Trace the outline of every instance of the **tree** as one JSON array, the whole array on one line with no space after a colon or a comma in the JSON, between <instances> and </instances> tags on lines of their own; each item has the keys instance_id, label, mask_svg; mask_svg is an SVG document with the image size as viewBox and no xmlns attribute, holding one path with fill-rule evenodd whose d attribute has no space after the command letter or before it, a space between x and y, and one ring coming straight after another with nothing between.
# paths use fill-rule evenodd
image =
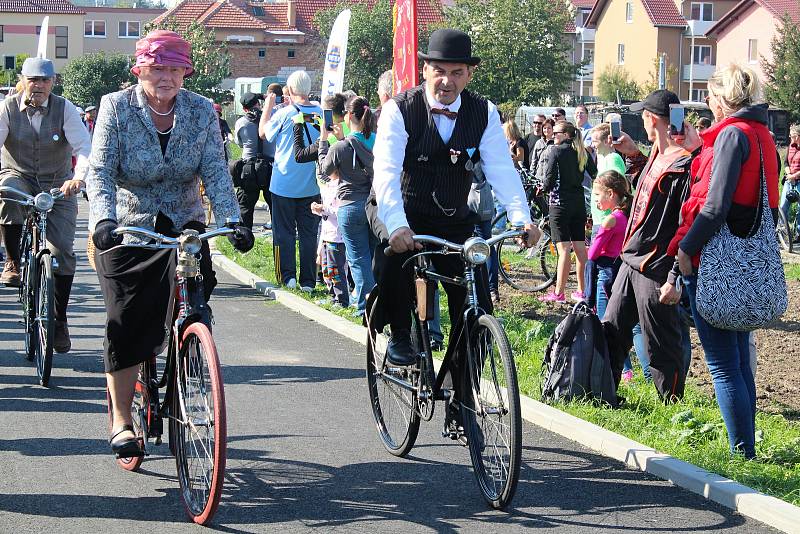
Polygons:
<instances>
[{"instance_id":1,"label":"tree","mask_svg":"<svg viewBox=\"0 0 800 534\"><path fill-rule=\"evenodd\" d=\"M638 99L641 93L641 89L625 68L619 65L608 65L600 74L597 80L597 93L601 100L609 102L617 102L617 95L622 100L634 100Z\"/></svg>"},{"instance_id":2,"label":"tree","mask_svg":"<svg viewBox=\"0 0 800 534\"><path fill-rule=\"evenodd\" d=\"M541 103L549 99L558 100L582 67L569 62L571 47L563 35L563 29L572 16L563 3L543 0L457 0L452 6L445 8L446 25L460 29L471 35L473 46L473 54L481 57L481 62L475 72L470 88L498 103L531 104Z\"/></svg>"},{"instance_id":3,"label":"tree","mask_svg":"<svg viewBox=\"0 0 800 534\"><path fill-rule=\"evenodd\" d=\"M119 90L124 82L131 82L135 79L130 72L131 60L129 56L122 54L106 54L102 52L97 52L84 55L69 62L62 72L63 95L77 104L87 105L98 104L102 96Z\"/></svg>"},{"instance_id":4,"label":"tree","mask_svg":"<svg viewBox=\"0 0 800 534\"><path fill-rule=\"evenodd\" d=\"M230 75L230 65L231 59L225 43L216 41L214 33L206 29L195 20L189 26L181 29L174 18L170 17L162 20L157 24L150 23L145 26L146 33L156 29L173 30L193 45L191 57L195 73L184 81L184 88L210 98L219 103L223 103L232 100L232 94L219 88L221 81Z\"/></svg>"},{"instance_id":5,"label":"tree","mask_svg":"<svg viewBox=\"0 0 800 534\"><path fill-rule=\"evenodd\" d=\"M638 97L643 97L659 88L659 73L660 59L657 55L653 60L652 65L652 69L648 74L649 77L647 82L641 86L641 93ZM676 92L674 80L677 80L678 70L675 64L669 62L669 58L665 54L666 70L666 80L665 88L671 91Z\"/></svg>"},{"instance_id":6,"label":"tree","mask_svg":"<svg viewBox=\"0 0 800 534\"><path fill-rule=\"evenodd\" d=\"M787 109L791 113L793 121L800 119L800 32L787 13L781 20L771 44L773 58L771 62L762 57L761 65L765 75L764 91L766 98L770 103Z\"/></svg>"},{"instance_id":7,"label":"tree","mask_svg":"<svg viewBox=\"0 0 800 534\"><path fill-rule=\"evenodd\" d=\"M314 22L326 46L335 18L345 9L351 9L351 15L348 40L344 87L368 98L377 106L377 81L381 74L392 67L393 49L392 9L389 0L378 0L370 9L365 3L361 3L356 0L345 0L330 8L319 12L315 15Z\"/></svg>"}]
</instances>

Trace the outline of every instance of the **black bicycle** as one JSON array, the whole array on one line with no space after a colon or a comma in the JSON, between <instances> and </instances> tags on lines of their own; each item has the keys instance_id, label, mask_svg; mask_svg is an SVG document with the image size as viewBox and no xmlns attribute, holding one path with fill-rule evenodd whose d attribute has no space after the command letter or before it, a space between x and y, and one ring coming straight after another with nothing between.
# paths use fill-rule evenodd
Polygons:
<instances>
[{"instance_id":1,"label":"black bicycle","mask_svg":"<svg viewBox=\"0 0 800 534\"><path fill-rule=\"evenodd\" d=\"M43 387L49 384L52 369L54 326L54 286L53 271L57 264L51 252L47 247L46 235L47 229L47 217L56 201L64 197L63 192L56 188L32 196L11 186L0 186L0 197L5 201L17 203L25 207L27 211L20 242L20 276L19 301L22 307L25 336L25 351L27 359L35 362L39 382ZM4 193L14 194L18 198L5 196Z\"/></svg>"},{"instance_id":2,"label":"black bicycle","mask_svg":"<svg viewBox=\"0 0 800 534\"><path fill-rule=\"evenodd\" d=\"M786 195L789 202L789 218L779 208L778 213L779 217L776 226L776 231L778 242L781 248L791 253L794 252L797 236L796 230L798 226L798 217L800 217L800 209L798 209L798 203L800 203L800 194L793 190ZM789 187L788 180L783 187Z\"/></svg>"},{"instance_id":3,"label":"black bicycle","mask_svg":"<svg viewBox=\"0 0 800 534\"><path fill-rule=\"evenodd\" d=\"M504 508L512 500L519 478L522 442L522 426L516 369L509 341L499 321L479 306L476 285L476 270L488 260L491 246L502 239L522 236L521 231L510 231L487 240L475 236L462 245L431 236L415 235L413 241L427 245L427 249L412 255L403 266L413 263L416 292L412 321L412 343L417 356L417 362L411 367L395 367L385 358L391 328L381 325L380 287L372 291L367 302L367 378L372 409L379 435L386 449L393 455L404 456L414 447L421 420L431 421L436 401L445 401L448 416L455 415L454 424L446 417L443 436L467 442L477 482L484 497L494 508ZM437 282L462 286L468 291L462 320L456 325L439 371L435 372L427 323L433 316L433 290ZM457 277L442 276L431 270L430 255L459 254L464 262L464 275ZM450 369L457 369L460 376L452 376L453 389L445 388L445 379ZM466 355L459 358L456 346L466 346Z\"/></svg>"},{"instance_id":4,"label":"black bicycle","mask_svg":"<svg viewBox=\"0 0 800 534\"><path fill-rule=\"evenodd\" d=\"M123 244L99 253L104 254L119 247L134 247L157 250L174 248L177 252L176 286L168 308L171 320L165 359L154 357L140 365L132 407L134 433L139 440L143 451L147 454L146 443L152 438L157 446L162 443L163 419L169 420L169 447L175 457L182 500L187 514L195 523L206 524L211 520L220 501L226 462L226 412L223 382L218 354L211 332L211 313L204 297L202 277L199 266L202 242L212 237L233 233L234 229L222 228L201 234L193 230L184 230L178 238L169 237L144 228L121 227L113 231L117 235L129 234L151 240L143 244ZM138 470L144 457L118 458L118 465L129 472ZM112 418L112 401L108 394L109 425ZM158 391L162 388L166 388L163 401Z\"/></svg>"}]
</instances>

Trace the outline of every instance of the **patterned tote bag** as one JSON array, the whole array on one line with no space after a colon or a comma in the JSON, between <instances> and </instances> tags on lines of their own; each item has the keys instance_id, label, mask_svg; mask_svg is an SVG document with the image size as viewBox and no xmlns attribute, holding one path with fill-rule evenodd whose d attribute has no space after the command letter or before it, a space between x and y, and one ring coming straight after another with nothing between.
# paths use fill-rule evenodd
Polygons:
<instances>
[{"instance_id":1,"label":"patterned tote bag","mask_svg":"<svg viewBox=\"0 0 800 534\"><path fill-rule=\"evenodd\" d=\"M760 199L753 227L746 237L742 238L733 235L726 222L702 249L697 283L696 306L701 316L712 326L725 330L748 331L758 329L784 313L788 304L787 287L773 220L769 205L761 144L759 139L760 167Z\"/></svg>"}]
</instances>

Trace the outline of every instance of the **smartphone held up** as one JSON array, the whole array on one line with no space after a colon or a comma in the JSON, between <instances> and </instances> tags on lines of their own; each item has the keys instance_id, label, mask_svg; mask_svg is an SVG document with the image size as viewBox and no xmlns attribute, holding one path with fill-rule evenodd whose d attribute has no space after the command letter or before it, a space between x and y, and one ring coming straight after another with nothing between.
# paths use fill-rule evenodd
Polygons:
<instances>
[{"instance_id":1,"label":"smartphone held up","mask_svg":"<svg viewBox=\"0 0 800 534\"><path fill-rule=\"evenodd\" d=\"M685 109L683 105L679 104L669 104L670 112L670 121L669 132L672 137L685 137Z\"/></svg>"}]
</instances>

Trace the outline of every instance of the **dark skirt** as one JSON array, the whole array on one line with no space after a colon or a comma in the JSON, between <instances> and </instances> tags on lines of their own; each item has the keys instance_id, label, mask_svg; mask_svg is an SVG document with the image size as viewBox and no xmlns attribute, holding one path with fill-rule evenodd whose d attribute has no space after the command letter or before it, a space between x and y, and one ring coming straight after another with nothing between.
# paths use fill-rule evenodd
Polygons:
<instances>
[{"instance_id":1,"label":"dark skirt","mask_svg":"<svg viewBox=\"0 0 800 534\"><path fill-rule=\"evenodd\" d=\"M104 341L104 365L107 373L135 366L162 351L173 317L167 318L170 296L174 293L176 258L175 250L161 250L157 251L135 248L119 248L96 257L97 271L107 313L106 331ZM209 299L216 282L215 274L212 267L208 245L204 241L200 269L203 276L205 299Z\"/></svg>"}]
</instances>

